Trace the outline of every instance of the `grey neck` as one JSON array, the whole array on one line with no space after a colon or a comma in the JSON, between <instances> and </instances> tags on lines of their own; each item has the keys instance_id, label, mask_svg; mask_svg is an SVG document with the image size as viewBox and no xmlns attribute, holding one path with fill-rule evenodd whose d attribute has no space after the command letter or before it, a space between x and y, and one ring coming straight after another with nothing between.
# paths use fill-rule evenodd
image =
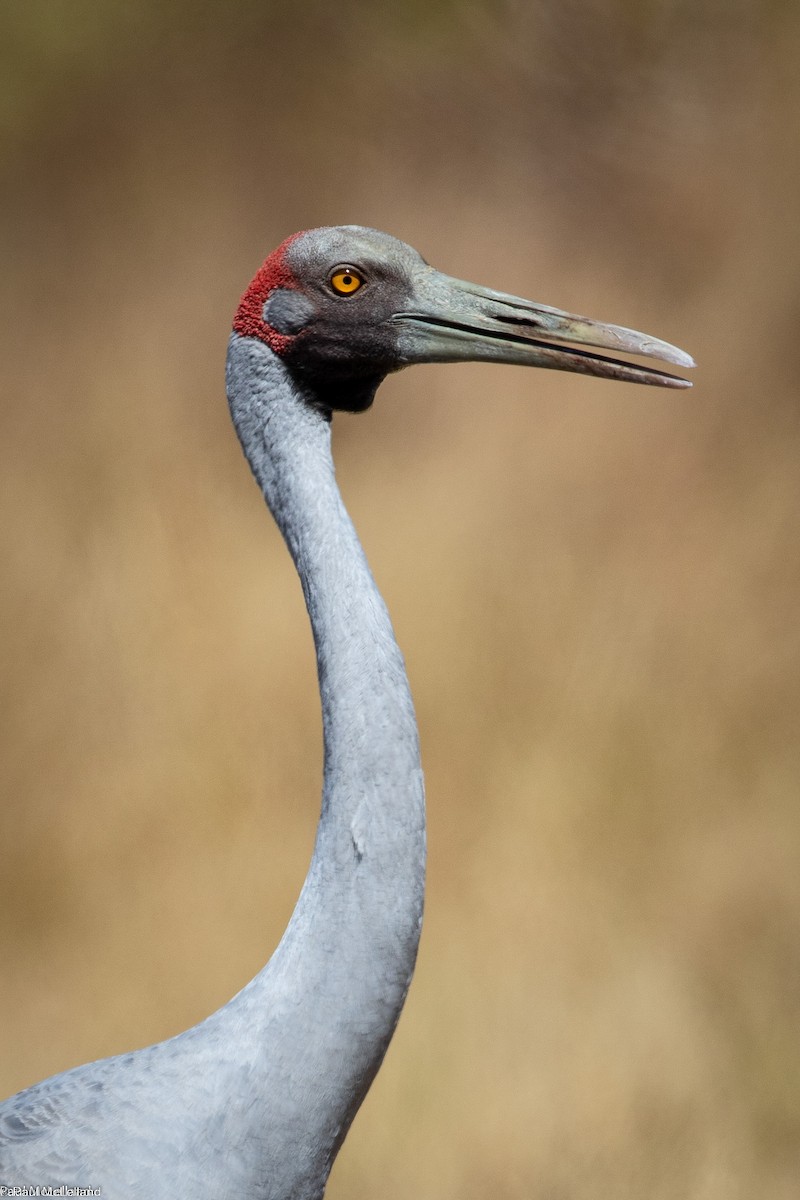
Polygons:
<instances>
[{"instance_id":1,"label":"grey neck","mask_svg":"<svg viewBox=\"0 0 800 1200\"><path fill-rule=\"evenodd\" d=\"M267 1089L265 1120L285 1160L288 1145L294 1145L307 1183L315 1172L323 1183L337 1150L381 1062L396 1025L413 972L422 919L425 861L425 813L417 731L404 665L387 612L337 488L331 455L329 415L304 394L282 363L262 342L232 335L228 354L227 389L233 420L251 468L289 548L301 580L316 646L324 732L324 776L322 810L310 869L287 931L268 965L222 1013L248 1031L248 1072Z\"/></svg>"}]
</instances>

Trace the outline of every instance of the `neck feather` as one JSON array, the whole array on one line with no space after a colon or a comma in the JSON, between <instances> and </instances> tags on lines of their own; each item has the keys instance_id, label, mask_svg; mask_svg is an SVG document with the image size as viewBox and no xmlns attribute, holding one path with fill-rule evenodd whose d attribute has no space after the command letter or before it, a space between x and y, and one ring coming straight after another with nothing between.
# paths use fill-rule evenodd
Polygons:
<instances>
[{"instance_id":1,"label":"neck feather","mask_svg":"<svg viewBox=\"0 0 800 1200\"><path fill-rule=\"evenodd\" d=\"M281 944L261 974L232 1003L232 1017L253 1030L251 1072L269 1077L266 1119L278 1141L298 1144L298 1161L325 1177L340 1143L379 1066L396 1025L413 972L421 924L425 865L425 816L417 731L404 665L386 610L336 485L330 447L330 416L303 393L280 360L260 341L233 335L229 348L227 386L233 420L250 465L290 551L301 580L316 645L324 734L324 775L322 809L311 866L299 900Z\"/></svg>"}]
</instances>

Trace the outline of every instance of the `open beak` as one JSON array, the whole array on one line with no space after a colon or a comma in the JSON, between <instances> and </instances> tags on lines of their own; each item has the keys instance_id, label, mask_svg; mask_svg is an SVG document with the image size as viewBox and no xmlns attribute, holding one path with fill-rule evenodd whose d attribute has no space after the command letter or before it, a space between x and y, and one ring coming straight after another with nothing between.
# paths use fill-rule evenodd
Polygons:
<instances>
[{"instance_id":1,"label":"open beak","mask_svg":"<svg viewBox=\"0 0 800 1200\"><path fill-rule=\"evenodd\" d=\"M585 346L657 359L686 369L695 366L691 356L668 343L628 328L606 324L449 277L427 266L414 277L413 293L406 310L394 314L390 321L400 327L397 346L401 365L426 362L489 361L570 371L600 377L673 388L688 388L691 382L675 375L576 347Z\"/></svg>"}]
</instances>

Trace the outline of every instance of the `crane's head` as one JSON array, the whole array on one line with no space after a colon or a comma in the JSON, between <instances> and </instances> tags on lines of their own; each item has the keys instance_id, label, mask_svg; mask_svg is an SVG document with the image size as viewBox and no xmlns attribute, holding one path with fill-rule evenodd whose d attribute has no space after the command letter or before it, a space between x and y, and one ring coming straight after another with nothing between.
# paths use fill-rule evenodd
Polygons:
<instances>
[{"instance_id":1,"label":"crane's head","mask_svg":"<svg viewBox=\"0 0 800 1200\"><path fill-rule=\"evenodd\" d=\"M386 234L354 225L309 230L289 237L265 261L242 298L234 320L235 334L260 339L331 409L366 410L385 375L412 363L484 360L557 369L651 385L684 388L692 385L677 376L576 347L595 347L657 359L686 368L695 365L690 356L670 344L626 328L602 323L446 276L429 266L413 248Z\"/></svg>"}]
</instances>

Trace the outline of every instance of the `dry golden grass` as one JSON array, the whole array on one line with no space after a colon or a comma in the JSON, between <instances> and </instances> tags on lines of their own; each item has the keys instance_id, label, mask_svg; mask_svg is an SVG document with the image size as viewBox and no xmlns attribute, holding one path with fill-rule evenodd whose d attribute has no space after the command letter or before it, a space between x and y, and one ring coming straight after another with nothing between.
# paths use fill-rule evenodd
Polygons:
<instances>
[{"instance_id":1,"label":"dry golden grass","mask_svg":"<svg viewBox=\"0 0 800 1200\"><path fill-rule=\"evenodd\" d=\"M786 121L797 93L764 86L760 98L770 122L728 130L724 98L696 110L720 136L688 150L693 168L660 193L678 142L651 169L627 164L642 206L637 226L623 199L593 189L560 211L511 140L492 145L492 172L465 190L471 147L462 129L446 166L424 121L398 129L389 156L364 116L349 145L359 169L346 204L317 197L336 157L317 132L307 143L320 160L280 187L227 130L215 96L166 118L156 110L130 113L123 146L96 130L53 167L31 167L9 238L2 422L2 816L0 1090L5 1094L69 1065L167 1037L210 1013L259 969L279 937L305 874L317 813L321 747L313 658L299 587L230 431L221 385L227 320L259 255L296 226L355 218L404 235L444 270L641 328L684 344L701 362L694 393L672 394L506 368L422 368L387 382L369 416L335 421L339 479L404 646L418 708L429 797L430 879L420 965L394 1045L334 1170L329 1197L777 1200L796 1196L800 1162L800 931L798 444L795 335L797 247L786 235L796 206Z\"/></svg>"}]
</instances>

